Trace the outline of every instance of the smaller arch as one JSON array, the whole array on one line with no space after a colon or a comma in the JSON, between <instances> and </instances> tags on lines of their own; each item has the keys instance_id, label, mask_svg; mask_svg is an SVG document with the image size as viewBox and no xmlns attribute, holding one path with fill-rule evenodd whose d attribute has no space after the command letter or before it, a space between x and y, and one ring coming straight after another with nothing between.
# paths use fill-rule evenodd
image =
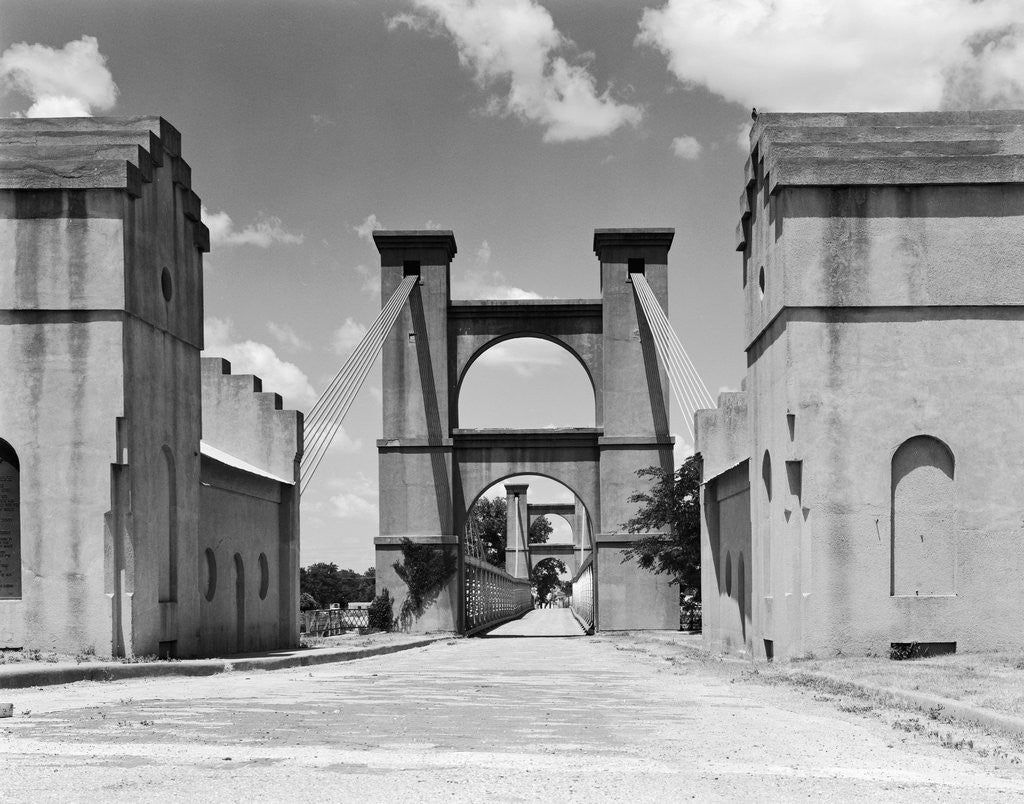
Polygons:
<instances>
[{"instance_id":1,"label":"smaller arch","mask_svg":"<svg viewBox=\"0 0 1024 804\"><path fill-rule=\"evenodd\" d=\"M242 652L245 644L246 617L245 606L245 576L243 559L240 553L234 553L235 579L236 626L236 635L235 648L236 652Z\"/></svg>"},{"instance_id":2,"label":"smaller arch","mask_svg":"<svg viewBox=\"0 0 1024 804\"><path fill-rule=\"evenodd\" d=\"M727 550L726 553L726 558L724 566L724 588L728 597L732 596L733 583L732 572L732 562L731 551Z\"/></svg>"},{"instance_id":3,"label":"smaller arch","mask_svg":"<svg viewBox=\"0 0 1024 804\"><path fill-rule=\"evenodd\" d=\"M526 338L532 338L547 341L561 347L574 357L584 370L589 380L596 397L596 385L590 367L580 354L567 342L549 334L530 330L526 330L500 334L484 343L474 351L463 366L457 379L455 394L456 401L460 395L464 379L473 365L482 355L493 347L507 341Z\"/></svg>"},{"instance_id":4,"label":"smaller arch","mask_svg":"<svg viewBox=\"0 0 1024 804\"><path fill-rule=\"evenodd\" d=\"M772 470L771 457L769 451L765 450L763 454L761 472L762 480L768 502L771 502L773 494L772 485Z\"/></svg>"},{"instance_id":5,"label":"smaller arch","mask_svg":"<svg viewBox=\"0 0 1024 804\"><path fill-rule=\"evenodd\" d=\"M217 583L217 565L214 551L209 547L204 550L205 564L205 584L204 597L209 602L213 600L216 593Z\"/></svg>"},{"instance_id":6,"label":"smaller arch","mask_svg":"<svg viewBox=\"0 0 1024 804\"><path fill-rule=\"evenodd\" d=\"M269 591L270 579L269 563L266 554L261 552L258 559L260 574L259 599L265 600Z\"/></svg>"}]
</instances>

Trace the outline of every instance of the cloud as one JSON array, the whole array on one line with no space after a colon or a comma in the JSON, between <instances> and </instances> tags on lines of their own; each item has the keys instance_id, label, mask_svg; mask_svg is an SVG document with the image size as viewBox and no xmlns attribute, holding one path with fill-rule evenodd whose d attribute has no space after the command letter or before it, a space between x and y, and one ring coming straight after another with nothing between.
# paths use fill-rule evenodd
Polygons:
<instances>
[{"instance_id":1,"label":"cloud","mask_svg":"<svg viewBox=\"0 0 1024 804\"><path fill-rule=\"evenodd\" d=\"M273 322L268 322L267 327L272 336L280 343L298 350L307 350L311 349L311 344L296 333L293 328L287 325L280 325Z\"/></svg>"},{"instance_id":2,"label":"cloud","mask_svg":"<svg viewBox=\"0 0 1024 804\"><path fill-rule=\"evenodd\" d=\"M475 264L464 268L457 264L453 265L451 290L453 298L488 300L524 300L545 298L539 294L509 284L501 271L490 267L492 252L489 242L484 240L476 252Z\"/></svg>"},{"instance_id":3,"label":"cloud","mask_svg":"<svg viewBox=\"0 0 1024 804\"><path fill-rule=\"evenodd\" d=\"M516 339L500 343L488 349L474 362L474 367L490 368L499 370L510 369L519 376L524 378L533 376L540 370L565 365L568 355L563 348L538 338L516 338Z\"/></svg>"},{"instance_id":4,"label":"cloud","mask_svg":"<svg viewBox=\"0 0 1024 804\"><path fill-rule=\"evenodd\" d=\"M361 283L360 290L371 295L377 295L380 293L381 281L379 269L369 267L363 264L358 264L352 270L361 278Z\"/></svg>"},{"instance_id":5,"label":"cloud","mask_svg":"<svg viewBox=\"0 0 1024 804\"><path fill-rule=\"evenodd\" d=\"M25 114L29 117L74 117L91 116L94 109L109 110L116 104L118 89L106 64L106 57L99 52L98 40L91 36L82 36L79 40L71 41L58 50L41 44L16 43L10 46L0 56L0 81L8 87L30 98L33 102Z\"/></svg>"},{"instance_id":6,"label":"cloud","mask_svg":"<svg viewBox=\"0 0 1024 804\"><path fill-rule=\"evenodd\" d=\"M394 31L400 28L404 27L416 32L427 31L433 32L434 29L429 18L410 13L398 13L387 19L386 26L388 31Z\"/></svg>"},{"instance_id":7,"label":"cloud","mask_svg":"<svg viewBox=\"0 0 1024 804\"><path fill-rule=\"evenodd\" d=\"M815 0L668 0L661 8L644 11L637 42L659 49L667 58L670 71L687 87L701 86L731 101L772 111L878 111L1024 107L1024 21L1019 0L847 0L830 4Z\"/></svg>"},{"instance_id":8,"label":"cloud","mask_svg":"<svg viewBox=\"0 0 1024 804\"><path fill-rule=\"evenodd\" d=\"M377 483L360 473L354 477L332 478L328 481L328 486L340 490L331 496L329 502L331 511L337 518L376 521L378 517L378 507L377 502L378 494Z\"/></svg>"},{"instance_id":9,"label":"cloud","mask_svg":"<svg viewBox=\"0 0 1024 804\"><path fill-rule=\"evenodd\" d=\"M483 89L495 92L485 106L485 113L514 117L544 127L544 142L582 141L605 136L626 125L636 126L642 118L641 108L614 100L608 90L598 94L595 80L586 67L571 63L557 52L572 49L573 43L559 32L547 10L533 0L414 0L415 5L449 33L455 42L461 64L473 72L476 83Z\"/></svg>"},{"instance_id":10,"label":"cloud","mask_svg":"<svg viewBox=\"0 0 1024 804\"><path fill-rule=\"evenodd\" d=\"M673 433L675 440L673 448L673 460L675 468L678 469L686 458L691 457L694 453L694 446L690 441L688 436L682 436L677 433Z\"/></svg>"},{"instance_id":11,"label":"cloud","mask_svg":"<svg viewBox=\"0 0 1024 804\"><path fill-rule=\"evenodd\" d=\"M681 159L690 161L699 159L703 149L701 145L697 139L691 136L684 135L673 139L672 144L674 154Z\"/></svg>"},{"instance_id":12,"label":"cloud","mask_svg":"<svg viewBox=\"0 0 1024 804\"><path fill-rule=\"evenodd\" d=\"M204 321L205 339L204 356L223 357L231 362L233 374L251 373L261 377L265 391L280 393L287 401L288 405L308 408L316 401L317 395L304 372L294 364L281 360L270 346L250 340L236 340L231 320L208 317Z\"/></svg>"},{"instance_id":13,"label":"cloud","mask_svg":"<svg viewBox=\"0 0 1024 804\"><path fill-rule=\"evenodd\" d=\"M347 357L357 346L367 332L367 327L348 317L342 325L333 332L332 343L333 351L340 356Z\"/></svg>"},{"instance_id":14,"label":"cloud","mask_svg":"<svg viewBox=\"0 0 1024 804\"><path fill-rule=\"evenodd\" d=\"M750 137L752 126L752 122L745 121L738 124L735 133L735 143L740 150L745 153L750 150Z\"/></svg>"},{"instance_id":15,"label":"cloud","mask_svg":"<svg viewBox=\"0 0 1024 804\"><path fill-rule=\"evenodd\" d=\"M255 223L247 226L243 229L237 230L230 216L224 211L211 213L205 206L201 206L201 218L209 230L210 236L211 248L250 245L265 249L274 244L301 244L304 240L304 236L286 231L280 218L261 214Z\"/></svg>"},{"instance_id":16,"label":"cloud","mask_svg":"<svg viewBox=\"0 0 1024 804\"><path fill-rule=\"evenodd\" d=\"M375 246L372 236L373 232L386 228L380 221L375 213L372 213L366 217L362 223L352 227L359 237L363 239L372 246Z\"/></svg>"}]
</instances>

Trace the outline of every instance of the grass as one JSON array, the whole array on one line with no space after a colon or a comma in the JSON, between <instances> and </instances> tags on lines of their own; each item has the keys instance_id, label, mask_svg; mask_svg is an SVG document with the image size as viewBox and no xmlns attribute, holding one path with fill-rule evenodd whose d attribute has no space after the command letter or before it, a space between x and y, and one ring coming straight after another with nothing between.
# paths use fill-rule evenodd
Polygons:
<instances>
[{"instance_id":1,"label":"grass","mask_svg":"<svg viewBox=\"0 0 1024 804\"><path fill-rule=\"evenodd\" d=\"M967 653L894 661L886 657L837 657L830 659L808 659L795 661L788 666L797 672L802 670L826 673L842 681L866 683L881 687L892 687L952 699L1024 719L1024 653L1017 651L1001 652Z\"/></svg>"}]
</instances>

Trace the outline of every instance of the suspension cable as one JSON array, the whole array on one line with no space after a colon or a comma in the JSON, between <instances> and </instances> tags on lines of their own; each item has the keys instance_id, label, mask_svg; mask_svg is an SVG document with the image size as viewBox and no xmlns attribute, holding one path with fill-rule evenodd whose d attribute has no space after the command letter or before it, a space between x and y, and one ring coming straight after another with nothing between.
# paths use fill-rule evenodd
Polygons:
<instances>
[{"instance_id":1,"label":"suspension cable","mask_svg":"<svg viewBox=\"0 0 1024 804\"><path fill-rule=\"evenodd\" d=\"M333 441L344 419L383 345L384 341L402 310L418 278L414 276L407 276L400 283L383 309L372 327L367 332L310 412L309 421L305 430L306 446L300 464L300 495L305 491Z\"/></svg>"},{"instance_id":2,"label":"suspension cable","mask_svg":"<svg viewBox=\"0 0 1024 804\"><path fill-rule=\"evenodd\" d=\"M641 306L654 339L656 351L668 375L673 394L684 418L684 423L691 439L694 437L692 421L696 409L714 408L714 402L696 369L675 333L657 298L643 274L633 273L631 277L636 297Z\"/></svg>"}]
</instances>

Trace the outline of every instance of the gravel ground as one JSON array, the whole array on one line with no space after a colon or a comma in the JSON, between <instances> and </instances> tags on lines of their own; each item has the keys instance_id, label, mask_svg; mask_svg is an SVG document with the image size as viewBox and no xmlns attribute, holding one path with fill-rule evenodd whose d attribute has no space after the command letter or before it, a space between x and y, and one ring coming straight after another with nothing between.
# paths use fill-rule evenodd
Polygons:
<instances>
[{"instance_id":1,"label":"gravel ground","mask_svg":"<svg viewBox=\"0 0 1024 804\"><path fill-rule=\"evenodd\" d=\"M8 691L17 716L0 722L0 799L7 801L269 800L392 801L480 800L525 801L556 798L569 801L780 800L808 799L942 801L1024 801L1024 772L1011 756L956 749L913 729L901 730L872 710L843 707L810 691L766 685L715 662L687 658L665 645L613 634L607 637L454 639L396 654L310 668L185 679L151 679Z\"/></svg>"}]
</instances>

